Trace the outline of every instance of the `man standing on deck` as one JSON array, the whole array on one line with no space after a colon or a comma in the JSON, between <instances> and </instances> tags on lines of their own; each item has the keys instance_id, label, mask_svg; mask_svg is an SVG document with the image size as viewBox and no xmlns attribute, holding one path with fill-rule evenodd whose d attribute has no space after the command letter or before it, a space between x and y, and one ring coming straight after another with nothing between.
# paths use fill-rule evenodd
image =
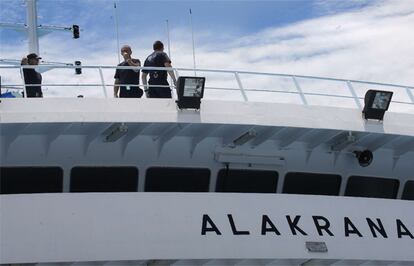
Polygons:
<instances>
[{"instance_id":1,"label":"man standing on deck","mask_svg":"<svg viewBox=\"0 0 414 266\"><path fill-rule=\"evenodd\" d=\"M139 98L143 95L143 91L139 87L139 77L140 73L139 69L117 69L114 76L115 80L114 87L114 97L116 98L120 97L129 98ZM140 60L131 58L132 51L130 46L124 45L121 49L121 54L125 60L121 63L117 65L119 66L141 67Z\"/></svg>"},{"instance_id":2,"label":"man standing on deck","mask_svg":"<svg viewBox=\"0 0 414 266\"><path fill-rule=\"evenodd\" d=\"M42 91L41 88L42 79L42 75L33 68L23 68L23 73L24 79L26 86L26 93L27 93L26 97L43 97ZM27 65L34 66L39 64L39 60L42 58L37 55L38 54L32 53L26 56L21 60L21 64L22 66ZM30 85L32 84L37 84L35 85Z\"/></svg>"},{"instance_id":3,"label":"man standing on deck","mask_svg":"<svg viewBox=\"0 0 414 266\"><path fill-rule=\"evenodd\" d=\"M142 70L142 80L146 94L147 98L172 98L171 91L169 84L167 80L167 71L164 70ZM144 63L144 67L172 67L170 58L168 56L164 51L164 44L160 41L156 41L153 45L154 52L148 56ZM168 75L169 74L173 81L174 85L176 85L176 78L173 71L168 71ZM154 86L147 88L147 76L149 72L150 78L148 84Z\"/></svg>"}]
</instances>

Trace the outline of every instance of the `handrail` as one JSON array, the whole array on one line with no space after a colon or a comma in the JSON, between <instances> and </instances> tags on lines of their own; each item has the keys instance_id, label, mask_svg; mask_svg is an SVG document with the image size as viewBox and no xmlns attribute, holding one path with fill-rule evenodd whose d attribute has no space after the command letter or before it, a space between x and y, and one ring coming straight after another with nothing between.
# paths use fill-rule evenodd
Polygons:
<instances>
[{"instance_id":1,"label":"handrail","mask_svg":"<svg viewBox=\"0 0 414 266\"><path fill-rule=\"evenodd\" d=\"M240 74L261 75L273 76L286 77L290 77L294 76L297 78L313 79L317 79L329 81L338 81L356 83L361 83L373 85L387 86L414 89L414 86L403 85L399 84L384 83L368 81L335 78L315 76L305 75L301 75L281 73L257 72L237 70L209 69L201 69L197 68L196 71L204 72L221 73L227 73L234 74L236 71ZM77 68L90 69L96 69L100 68L105 69L135 69L146 70L185 71L192 72L195 70L192 68L177 68L155 67L142 67L120 66L96 65L85 65L80 66L64 65L44 65L32 66L28 65L20 66L10 66L0 65L0 69L15 68L52 68L73 69Z\"/></svg>"},{"instance_id":2,"label":"handrail","mask_svg":"<svg viewBox=\"0 0 414 266\"><path fill-rule=\"evenodd\" d=\"M275 73L260 72L227 70L215 69L196 69L197 72L226 74L230 74L236 81L238 88L212 87L206 85L205 89L212 90L220 90L226 91L239 90L244 101L249 101L247 93L260 92L287 93L299 95L302 103L307 106L308 102L307 96L319 96L350 99L354 99L357 108L362 109L360 101L364 97L358 96L352 84L360 84L390 87L397 89L403 89L407 96L407 102L394 100L392 102L403 104L407 104L414 105L414 98L413 94L414 86L409 86L397 84L382 83L376 82L356 80L343 79L324 77ZM179 70L183 75L183 72L191 72L195 70L191 68L174 68L152 67L111 66L103 65L74 66L70 65L46 65L32 66L28 65L20 66L8 66L0 65L0 69L18 69L22 72L24 68L69 69L74 69L78 68L99 70L100 83L70 84L41 84L45 87L94 87L101 86L105 97L108 97L106 89L114 84L106 84L104 79L103 70L127 69L155 71L153 70L174 71L177 75ZM264 89L256 89L246 88L242 81L241 75L267 76L289 78L293 84L292 87L297 91L286 91L274 89L270 90ZM326 81L331 81L343 83L350 93L351 96L314 92L304 91L299 79ZM30 86L40 86L37 84L26 84L2 84L2 87L23 87L23 90ZM128 86L136 84L117 84L121 86ZM149 87L160 86L156 85L146 85ZM162 86L174 88L172 84L171 86Z\"/></svg>"}]
</instances>

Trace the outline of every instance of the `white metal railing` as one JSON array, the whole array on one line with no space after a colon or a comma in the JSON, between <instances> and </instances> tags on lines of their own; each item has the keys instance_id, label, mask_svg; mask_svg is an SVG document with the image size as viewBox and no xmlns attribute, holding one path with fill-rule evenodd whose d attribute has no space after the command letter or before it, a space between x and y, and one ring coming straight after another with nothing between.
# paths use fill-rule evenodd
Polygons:
<instances>
[{"instance_id":1,"label":"white metal railing","mask_svg":"<svg viewBox=\"0 0 414 266\"><path fill-rule=\"evenodd\" d=\"M267 73L247 71L222 70L204 69L196 69L197 73L227 74L234 78L237 84L238 88L220 87L213 87L207 86L209 80L206 80L206 85L205 90L239 91L244 101L249 101L249 97L248 92L269 92L278 93L295 94L299 96L302 104L307 105L309 104L307 96L318 96L340 98L349 99L353 99L356 107L362 109L361 101L364 95L358 95L353 85L359 84L366 85L368 90L370 86L379 86L386 87L396 92L404 92L407 96L407 101L402 101L394 100L391 102L414 106L414 87L410 86L354 80L298 75L274 73ZM43 82L42 87L102 87L104 98L108 98L107 87L113 87L113 83L107 84L103 74L103 70L113 69L111 70L119 69L162 70L173 71L178 78L179 72L194 72L193 68L168 68L146 67L114 66L99 66L95 65L85 66L57 65L40 65L39 68L54 69L73 69L77 68L88 69L93 69L98 71L100 79L98 83L55 83L51 84ZM253 75L256 77L273 77L288 78L292 84L293 91L289 91L277 89L255 89L246 87L240 75ZM334 94L329 92L323 93L319 92L305 91L299 79L303 80L322 81L330 81L343 84L348 90L351 96ZM0 70L7 69L13 69L20 72L22 83L18 84L2 84L2 88L24 89L30 85L35 86L39 84L24 84L22 72L23 68L34 68L37 66L0 66ZM136 84L116 84L120 86L130 86ZM170 87L175 88L172 84ZM151 88L151 85L146 86Z\"/></svg>"}]
</instances>

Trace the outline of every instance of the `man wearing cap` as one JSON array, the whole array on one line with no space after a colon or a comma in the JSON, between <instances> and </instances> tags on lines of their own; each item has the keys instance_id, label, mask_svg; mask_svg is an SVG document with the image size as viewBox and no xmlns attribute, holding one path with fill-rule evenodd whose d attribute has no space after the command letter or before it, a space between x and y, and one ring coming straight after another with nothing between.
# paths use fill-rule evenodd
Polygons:
<instances>
[{"instance_id":1,"label":"man wearing cap","mask_svg":"<svg viewBox=\"0 0 414 266\"><path fill-rule=\"evenodd\" d=\"M142 80L145 90L147 98L172 98L171 91L169 84L167 80L167 71L164 70L142 70ZM172 67L170 58L168 56L164 51L164 44L160 41L156 41L153 45L154 52L148 56L144 63L144 67L166 67L170 68ZM176 78L173 71L168 71L168 75L169 74L173 81L174 85L176 85ZM149 72L150 78L148 83L152 87L146 88L147 82L147 76Z\"/></svg>"},{"instance_id":2,"label":"man wearing cap","mask_svg":"<svg viewBox=\"0 0 414 266\"><path fill-rule=\"evenodd\" d=\"M117 69L114 76L115 80L114 87L114 98L120 97L129 98L139 98L143 95L143 91L139 87L139 81L140 69ZM117 66L123 66L138 67L142 66L139 59L134 59L131 57L132 51L130 46L124 45L121 49L121 54L125 60Z\"/></svg>"},{"instance_id":3,"label":"man wearing cap","mask_svg":"<svg viewBox=\"0 0 414 266\"><path fill-rule=\"evenodd\" d=\"M42 77L40 73L38 72L33 68L23 68L23 73L25 84L29 84L30 85L26 85L26 89L27 97L43 97L42 91L41 89ZM23 58L21 62L21 65L38 65L41 58L37 54L33 53L30 54L26 56L28 57ZM36 85L31 85L34 84Z\"/></svg>"}]
</instances>

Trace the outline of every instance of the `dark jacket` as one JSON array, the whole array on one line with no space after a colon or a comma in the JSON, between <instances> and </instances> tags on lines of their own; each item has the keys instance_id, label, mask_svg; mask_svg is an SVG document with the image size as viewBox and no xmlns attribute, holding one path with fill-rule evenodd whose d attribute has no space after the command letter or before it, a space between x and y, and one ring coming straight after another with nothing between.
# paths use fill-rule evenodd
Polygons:
<instances>
[{"instance_id":1,"label":"dark jacket","mask_svg":"<svg viewBox=\"0 0 414 266\"><path fill-rule=\"evenodd\" d=\"M41 74L34 69L23 69L24 80L26 85L27 98L28 97L43 97L41 88L42 78ZM39 84L38 86L34 85L28 85L31 84Z\"/></svg>"}]
</instances>

